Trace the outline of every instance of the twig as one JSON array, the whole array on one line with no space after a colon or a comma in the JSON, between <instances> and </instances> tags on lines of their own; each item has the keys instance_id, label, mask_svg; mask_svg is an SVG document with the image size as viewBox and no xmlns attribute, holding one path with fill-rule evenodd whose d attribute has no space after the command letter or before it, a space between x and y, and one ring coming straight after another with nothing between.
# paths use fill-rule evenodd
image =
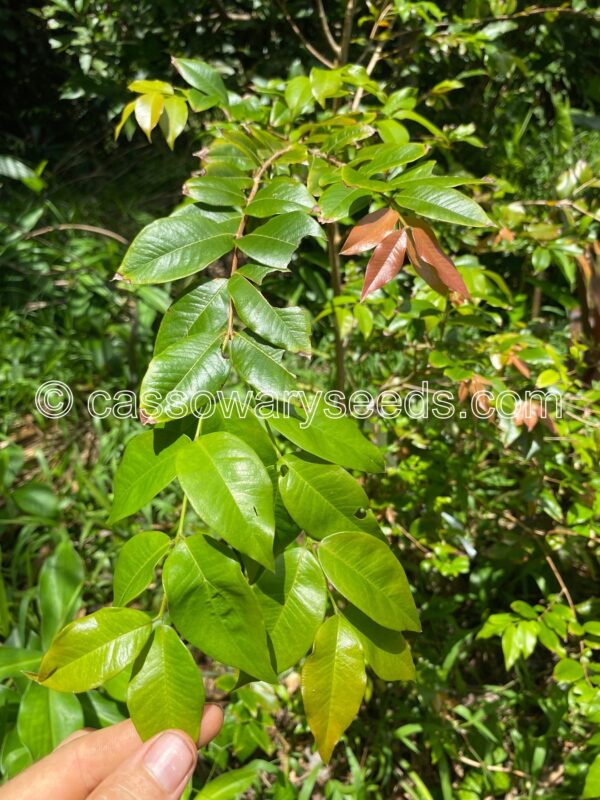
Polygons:
<instances>
[{"instance_id":1,"label":"twig","mask_svg":"<svg viewBox=\"0 0 600 800\"><path fill-rule=\"evenodd\" d=\"M331 285L333 293L332 304L335 344L336 378L335 386L337 390L343 392L345 387L345 350L338 321L334 299L341 294L341 274L339 254L338 250L339 238L339 227L334 223L327 226L328 251L331 274Z\"/></svg>"},{"instance_id":2,"label":"twig","mask_svg":"<svg viewBox=\"0 0 600 800\"><path fill-rule=\"evenodd\" d=\"M382 55L384 47L384 42L379 42L376 47L370 58L366 68L366 72L370 76L373 72ZM374 40L378 30L388 13L394 7L388 3L384 8L374 24L369 36L369 42ZM352 112L357 110L364 93L363 87L359 87L356 93L351 106ZM390 27L393 26L394 21L393 19Z\"/></svg>"},{"instance_id":3,"label":"twig","mask_svg":"<svg viewBox=\"0 0 600 800\"><path fill-rule=\"evenodd\" d=\"M335 39L331 31L325 9L322 0L316 0L317 11L325 37L328 43L336 56L339 56L340 52L340 46Z\"/></svg>"},{"instance_id":4,"label":"twig","mask_svg":"<svg viewBox=\"0 0 600 800\"><path fill-rule=\"evenodd\" d=\"M342 29L342 34L339 54L338 59L338 66L345 66L348 61L349 50L352 34L354 16L356 9L356 0L348 0Z\"/></svg>"},{"instance_id":5,"label":"twig","mask_svg":"<svg viewBox=\"0 0 600 800\"><path fill-rule=\"evenodd\" d=\"M273 153L259 168L254 175L253 184L246 200L246 207L252 202L259 188L263 175L278 158L293 148L291 144ZM225 343L233 337L233 305L231 299L229 303L228 328ZM244 234L245 227L247 220L247 216L243 213L234 238L235 241L239 240ZM233 250L231 262L230 277L237 271L238 265L238 249L236 245Z\"/></svg>"},{"instance_id":6,"label":"twig","mask_svg":"<svg viewBox=\"0 0 600 800\"><path fill-rule=\"evenodd\" d=\"M48 226L37 229L27 234L25 238L29 239L53 232L57 231L76 230L99 234L117 241L123 244L128 244L127 240L119 234L104 228L100 227L83 224L68 224L64 223L54 226Z\"/></svg>"},{"instance_id":7,"label":"twig","mask_svg":"<svg viewBox=\"0 0 600 800\"><path fill-rule=\"evenodd\" d=\"M276 0L277 4L281 9L285 18L292 30L311 54L318 60L326 66L330 68L334 68L334 63L316 49L306 38L298 26L289 13L285 0Z\"/></svg>"},{"instance_id":8,"label":"twig","mask_svg":"<svg viewBox=\"0 0 600 800\"><path fill-rule=\"evenodd\" d=\"M492 772L497 772L511 774L517 777L524 778L530 777L525 772L500 765L489 765L464 756L459 756L458 760L462 763L469 766L476 767Z\"/></svg>"}]
</instances>

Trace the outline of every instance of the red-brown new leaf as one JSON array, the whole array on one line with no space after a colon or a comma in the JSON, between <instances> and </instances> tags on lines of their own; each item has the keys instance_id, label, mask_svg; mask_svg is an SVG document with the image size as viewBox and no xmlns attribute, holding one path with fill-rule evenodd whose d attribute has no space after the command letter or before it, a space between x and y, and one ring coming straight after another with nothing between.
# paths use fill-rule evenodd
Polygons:
<instances>
[{"instance_id":1,"label":"red-brown new leaf","mask_svg":"<svg viewBox=\"0 0 600 800\"><path fill-rule=\"evenodd\" d=\"M354 255L362 253L378 245L387 234L392 231L399 218L398 213L392 209L385 208L369 214L362 218L358 224L352 228L341 250L342 255Z\"/></svg>"},{"instance_id":2,"label":"red-brown new leaf","mask_svg":"<svg viewBox=\"0 0 600 800\"><path fill-rule=\"evenodd\" d=\"M450 290L467 299L471 299L470 295L462 277L451 260L441 249L434 233L430 227L421 221L411 219L411 227L407 228L409 242L407 247L409 258L418 273L431 287L440 292L439 284L441 283L445 288L441 293L446 295ZM440 281L437 281L431 274L432 267Z\"/></svg>"},{"instance_id":3,"label":"red-brown new leaf","mask_svg":"<svg viewBox=\"0 0 600 800\"><path fill-rule=\"evenodd\" d=\"M407 236L405 230L401 229L389 232L376 248L368 263L361 295L361 302L369 294L380 288L395 278L404 262L407 242Z\"/></svg>"}]
</instances>

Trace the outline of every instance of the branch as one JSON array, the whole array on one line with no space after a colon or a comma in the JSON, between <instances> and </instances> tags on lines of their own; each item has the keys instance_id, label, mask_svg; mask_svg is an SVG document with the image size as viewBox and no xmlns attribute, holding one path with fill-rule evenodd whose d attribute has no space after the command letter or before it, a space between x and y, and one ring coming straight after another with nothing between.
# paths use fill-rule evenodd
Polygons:
<instances>
[{"instance_id":1,"label":"branch","mask_svg":"<svg viewBox=\"0 0 600 800\"><path fill-rule=\"evenodd\" d=\"M339 66L345 66L348 61L349 49L352 35L353 21L356 8L356 0L348 0L343 24L342 33L338 63Z\"/></svg>"},{"instance_id":2,"label":"branch","mask_svg":"<svg viewBox=\"0 0 600 800\"><path fill-rule=\"evenodd\" d=\"M104 228L100 227L83 224L65 224L67 223L54 226L47 226L33 231L27 234L25 238L29 239L55 231L78 230L98 234L115 240L124 245L128 244L127 240L119 234Z\"/></svg>"},{"instance_id":3,"label":"branch","mask_svg":"<svg viewBox=\"0 0 600 800\"><path fill-rule=\"evenodd\" d=\"M366 72L370 77L383 53L384 46L384 42L379 42L376 47L370 58L366 68ZM393 8L392 4L388 4L384 8L373 26L369 36L369 41L373 41L377 34L379 28L387 15ZM357 111L364 92L363 88L359 87L356 93L351 106L352 111ZM390 26L390 30L394 23L394 18Z\"/></svg>"},{"instance_id":4,"label":"branch","mask_svg":"<svg viewBox=\"0 0 600 800\"><path fill-rule=\"evenodd\" d=\"M296 23L290 15L286 5L285 0L276 0L277 4L281 9L287 22L308 51L318 60L326 66L330 68L334 67L333 62L328 59L313 46L306 38Z\"/></svg>"},{"instance_id":5,"label":"branch","mask_svg":"<svg viewBox=\"0 0 600 800\"><path fill-rule=\"evenodd\" d=\"M326 39L330 46L336 56L340 56L340 46L335 39L331 31L325 9L322 0L316 0L317 9L322 28Z\"/></svg>"}]
</instances>

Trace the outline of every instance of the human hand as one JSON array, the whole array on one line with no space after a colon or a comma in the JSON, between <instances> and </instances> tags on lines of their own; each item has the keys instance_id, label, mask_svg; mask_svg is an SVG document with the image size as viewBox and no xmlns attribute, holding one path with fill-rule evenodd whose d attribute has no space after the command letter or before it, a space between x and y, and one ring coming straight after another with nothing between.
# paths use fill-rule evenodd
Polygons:
<instances>
[{"instance_id":1,"label":"human hand","mask_svg":"<svg viewBox=\"0 0 600 800\"><path fill-rule=\"evenodd\" d=\"M82 730L70 736L50 754L17 776L0 789L0 800L178 800L193 772L197 759L197 746L184 732L171 730L161 733L143 744L132 723L127 721L98 731ZM207 705L203 716L199 744L204 745L217 735L223 723L223 712L217 705Z\"/></svg>"}]
</instances>

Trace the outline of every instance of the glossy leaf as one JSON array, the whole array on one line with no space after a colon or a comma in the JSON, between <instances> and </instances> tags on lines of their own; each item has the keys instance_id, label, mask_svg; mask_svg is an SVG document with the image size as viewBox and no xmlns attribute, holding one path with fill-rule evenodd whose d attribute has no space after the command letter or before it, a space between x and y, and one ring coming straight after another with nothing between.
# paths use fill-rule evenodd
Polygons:
<instances>
[{"instance_id":1,"label":"glossy leaf","mask_svg":"<svg viewBox=\"0 0 600 800\"><path fill-rule=\"evenodd\" d=\"M320 562L328 579L343 596L380 625L398 631L420 631L421 627L413 598L403 569L386 543L364 533L340 532L325 538L320 544L318 553Z\"/></svg>"},{"instance_id":2,"label":"glossy leaf","mask_svg":"<svg viewBox=\"0 0 600 800\"><path fill-rule=\"evenodd\" d=\"M337 615L326 620L317 633L312 654L307 658L302 671L302 697L309 726L315 738L318 750L325 764L329 761L335 746L360 709L366 686L366 677L362 647L354 630L342 616Z\"/></svg>"},{"instance_id":3,"label":"glossy leaf","mask_svg":"<svg viewBox=\"0 0 600 800\"><path fill-rule=\"evenodd\" d=\"M330 409L321 403L307 418L298 416L282 415L269 417L269 425L299 447L325 460L348 468L366 472L381 472L385 468L382 452L368 440L360 431L355 421L346 416L339 416L339 409Z\"/></svg>"},{"instance_id":4,"label":"glossy leaf","mask_svg":"<svg viewBox=\"0 0 600 800\"><path fill-rule=\"evenodd\" d=\"M301 529L315 539L322 539L329 534L344 530L360 530L368 532L378 532L378 526L371 512L367 511L369 503L368 497L358 482L340 466L312 462L290 455L284 457L280 462L281 476L279 480L279 490L285 506L290 515Z\"/></svg>"},{"instance_id":5,"label":"glossy leaf","mask_svg":"<svg viewBox=\"0 0 600 800\"><path fill-rule=\"evenodd\" d=\"M324 191L319 200L319 206L322 218L328 221L336 221L350 216L353 208L359 205L366 205L369 194L366 190L353 188L350 188L342 184L337 183L330 186Z\"/></svg>"},{"instance_id":6,"label":"glossy leaf","mask_svg":"<svg viewBox=\"0 0 600 800\"><path fill-rule=\"evenodd\" d=\"M169 536L159 531L145 531L134 536L125 543L119 552L114 575L114 606L125 606L142 593L153 580L156 566L168 551L170 543Z\"/></svg>"},{"instance_id":7,"label":"glossy leaf","mask_svg":"<svg viewBox=\"0 0 600 800\"><path fill-rule=\"evenodd\" d=\"M167 128L166 139L170 148L173 149L175 141L185 128L188 117L188 107L186 102L181 96L165 98L164 106L167 122Z\"/></svg>"},{"instance_id":8,"label":"glossy leaf","mask_svg":"<svg viewBox=\"0 0 600 800\"><path fill-rule=\"evenodd\" d=\"M245 209L245 213L250 216L262 218L297 211L310 211L315 204L315 200L310 194L304 184L288 178L281 177L272 179L268 184L258 191L254 199Z\"/></svg>"},{"instance_id":9,"label":"glossy leaf","mask_svg":"<svg viewBox=\"0 0 600 800\"><path fill-rule=\"evenodd\" d=\"M176 477L175 461L178 450L190 441L185 435L171 445L159 451L153 430L148 431L135 437L128 442L114 479L114 496L109 525L136 512L146 505Z\"/></svg>"},{"instance_id":10,"label":"glossy leaf","mask_svg":"<svg viewBox=\"0 0 600 800\"><path fill-rule=\"evenodd\" d=\"M283 399L296 388L295 376L281 364L281 358L283 353L259 342L253 337L241 333L236 335L231 343L231 358L232 364L238 375L254 388L268 396Z\"/></svg>"},{"instance_id":11,"label":"glossy leaf","mask_svg":"<svg viewBox=\"0 0 600 800\"><path fill-rule=\"evenodd\" d=\"M389 232L393 230L399 218L397 212L389 208L382 208L363 217L358 224L353 227L341 250L342 255L353 255L362 253L377 246Z\"/></svg>"},{"instance_id":12,"label":"glossy leaf","mask_svg":"<svg viewBox=\"0 0 600 800\"><path fill-rule=\"evenodd\" d=\"M162 283L185 277L201 270L231 250L233 246L233 236L228 225L216 222L204 216L200 210L192 208L185 213L159 219L146 226L136 237L127 251L119 271L123 278L135 284L151 284Z\"/></svg>"},{"instance_id":13,"label":"glossy leaf","mask_svg":"<svg viewBox=\"0 0 600 800\"><path fill-rule=\"evenodd\" d=\"M42 643L43 648L49 647L53 637L62 627L74 617L80 606L84 579L84 567L70 540L65 538L59 543L54 552L45 562L40 573L39 584L39 596L42 621L41 625Z\"/></svg>"},{"instance_id":14,"label":"glossy leaf","mask_svg":"<svg viewBox=\"0 0 600 800\"><path fill-rule=\"evenodd\" d=\"M369 177L375 174L389 171L407 163L414 161L426 154L428 146L421 144L413 143L399 145L395 144L383 144L361 149L358 158L351 162L352 167L366 159L367 163L360 167L360 171Z\"/></svg>"},{"instance_id":15,"label":"glossy leaf","mask_svg":"<svg viewBox=\"0 0 600 800\"><path fill-rule=\"evenodd\" d=\"M115 140L118 138L123 128L133 112L135 111L136 105L136 101L134 100L129 103L124 107L118 124L116 125L114 135Z\"/></svg>"},{"instance_id":16,"label":"glossy leaf","mask_svg":"<svg viewBox=\"0 0 600 800\"><path fill-rule=\"evenodd\" d=\"M56 636L49 650L43 657L36 680L49 688L65 692L84 692L100 685L120 672L137 657L151 633L151 622L148 616L137 610L117 608L103 608L96 612L73 621Z\"/></svg>"},{"instance_id":17,"label":"glossy leaf","mask_svg":"<svg viewBox=\"0 0 600 800\"><path fill-rule=\"evenodd\" d=\"M494 226L481 207L470 198L451 188L438 188L425 185L418 185L413 187L402 188L394 198L396 203L400 206L411 210L427 218L462 225L478 227Z\"/></svg>"},{"instance_id":18,"label":"glossy leaf","mask_svg":"<svg viewBox=\"0 0 600 800\"><path fill-rule=\"evenodd\" d=\"M327 601L327 589L321 568L312 554L303 548L294 548L278 556L275 563L275 573L265 572L254 586L255 594L262 610L266 626L275 653L276 671L280 673L295 665L298 660L304 656L311 646L316 632L323 620Z\"/></svg>"},{"instance_id":19,"label":"glossy leaf","mask_svg":"<svg viewBox=\"0 0 600 800\"><path fill-rule=\"evenodd\" d=\"M323 234L321 229L315 220L300 210L275 217L238 240L237 245L245 254L263 264L279 269L287 267L295 251L303 238L307 236L322 238Z\"/></svg>"},{"instance_id":20,"label":"glossy leaf","mask_svg":"<svg viewBox=\"0 0 600 800\"><path fill-rule=\"evenodd\" d=\"M363 288L361 294L361 302L369 294L377 290L392 280L398 273L404 262L407 244L407 235L405 230L395 230L388 234L376 248L367 266Z\"/></svg>"},{"instance_id":21,"label":"glossy leaf","mask_svg":"<svg viewBox=\"0 0 600 800\"><path fill-rule=\"evenodd\" d=\"M154 423L183 418L193 411L198 410L207 402L206 392L212 394L222 387L229 373L229 362L223 357L222 348L225 331L219 330L209 333L200 333L189 336L168 347L153 358L143 379L140 391L140 409L146 417Z\"/></svg>"},{"instance_id":22,"label":"glossy leaf","mask_svg":"<svg viewBox=\"0 0 600 800\"><path fill-rule=\"evenodd\" d=\"M432 229L424 223L413 221L407 231L408 238L406 242L409 258L416 270L422 269L421 275L435 290L437 283L427 279L431 272L425 270L427 265L433 268L439 279L446 288L459 294L465 298L470 300L470 295L462 277L451 260L441 249Z\"/></svg>"},{"instance_id":23,"label":"glossy leaf","mask_svg":"<svg viewBox=\"0 0 600 800\"><path fill-rule=\"evenodd\" d=\"M164 99L162 95L152 91L151 93L142 95L135 101L135 116L140 128L144 131L150 142L152 131L156 126L163 111L164 105Z\"/></svg>"},{"instance_id":24,"label":"glossy leaf","mask_svg":"<svg viewBox=\"0 0 600 800\"><path fill-rule=\"evenodd\" d=\"M209 537L199 534L181 540L165 562L163 577L171 617L178 630L188 641L211 657L229 666L236 667L261 680L274 681L276 677L270 661L265 624L259 604L241 571L239 563L225 546Z\"/></svg>"},{"instance_id":25,"label":"glossy leaf","mask_svg":"<svg viewBox=\"0 0 600 800\"><path fill-rule=\"evenodd\" d=\"M240 206L245 205L245 195L243 190L251 184L251 180L241 177L218 176L220 177L203 176L201 177L193 177L184 184L184 193L196 201L215 206Z\"/></svg>"},{"instance_id":26,"label":"glossy leaf","mask_svg":"<svg viewBox=\"0 0 600 800\"><path fill-rule=\"evenodd\" d=\"M225 328L227 322L228 308L227 281L223 279L213 279L207 283L200 285L183 296L168 309L163 318L155 341L154 354L157 355L167 348L188 336L192 336L199 333L214 333Z\"/></svg>"},{"instance_id":27,"label":"glossy leaf","mask_svg":"<svg viewBox=\"0 0 600 800\"><path fill-rule=\"evenodd\" d=\"M20 739L30 752L34 760L38 760L47 755L70 735L84 727L84 715L80 702L74 695L51 690L31 681L22 697L17 720L17 728Z\"/></svg>"},{"instance_id":28,"label":"glossy leaf","mask_svg":"<svg viewBox=\"0 0 600 800\"><path fill-rule=\"evenodd\" d=\"M0 682L8 678L19 677L25 672L34 671L38 667L42 657L42 652L33 649L13 647L9 646L3 644L0 648Z\"/></svg>"},{"instance_id":29,"label":"glossy leaf","mask_svg":"<svg viewBox=\"0 0 600 800\"><path fill-rule=\"evenodd\" d=\"M186 59L182 58L172 60L173 65L188 84L209 96L216 95L222 104L228 105L228 94L226 88L220 75L214 68L202 61L197 59Z\"/></svg>"},{"instance_id":30,"label":"glossy leaf","mask_svg":"<svg viewBox=\"0 0 600 800\"><path fill-rule=\"evenodd\" d=\"M353 605L347 605L342 612L354 629L362 645L366 662L382 680L391 681L400 680L404 681L415 680L416 674L410 649L401 633L379 625Z\"/></svg>"},{"instance_id":31,"label":"glossy leaf","mask_svg":"<svg viewBox=\"0 0 600 800\"><path fill-rule=\"evenodd\" d=\"M270 569L273 565L274 518L272 485L266 469L252 448L236 436L225 432L215 432L201 437L180 452L177 461L177 472L179 480L195 511L211 528L234 547Z\"/></svg>"},{"instance_id":32,"label":"glossy leaf","mask_svg":"<svg viewBox=\"0 0 600 800\"><path fill-rule=\"evenodd\" d=\"M131 718L140 736L144 742L163 730L172 729L182 730L194 740L198 740L204 702L204 688L201 674L190 652L172 628L161 624L154 631L150 647L139 670L134 675L129 685L127 703Z\"/></svg>"},{"instance_id":33,"label":"glossy leaf","mask_svg":"<svg viewBox=\"0 0 600 800\"><path fill-rule=\"evenodd\" d=\"M270 305L261 292L242 276L234 274L229 281L228 290L240 319L253 331L272 344L282 347L291 352L300 352L309 356L311 352L310 329L310 318L305 310L297 307L277 308Z\"/></svg>"}]
</instances>

